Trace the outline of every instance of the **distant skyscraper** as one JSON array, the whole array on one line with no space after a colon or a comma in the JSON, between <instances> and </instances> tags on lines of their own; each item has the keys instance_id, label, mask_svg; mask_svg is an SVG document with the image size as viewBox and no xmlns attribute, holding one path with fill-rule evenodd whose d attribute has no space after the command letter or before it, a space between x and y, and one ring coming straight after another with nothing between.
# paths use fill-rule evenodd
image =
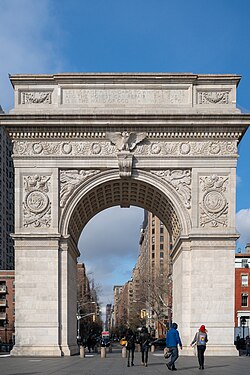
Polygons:
<instances>
[{"instance_id":1,"label":"distant skyscraper","mask_svg":"<svg viewBox=\"0 0 250 375\"><path fill-rule=\"evenodd\" d=\"M12 152L12 146L11 142L8 138L3 127L0 127L0 270L9 270L14 269L14 252L13 241L9 234L14 233L14 181L13 164L11 156ZM3 112L0 105L0 117Z\"/></svg>"}]
</instances>

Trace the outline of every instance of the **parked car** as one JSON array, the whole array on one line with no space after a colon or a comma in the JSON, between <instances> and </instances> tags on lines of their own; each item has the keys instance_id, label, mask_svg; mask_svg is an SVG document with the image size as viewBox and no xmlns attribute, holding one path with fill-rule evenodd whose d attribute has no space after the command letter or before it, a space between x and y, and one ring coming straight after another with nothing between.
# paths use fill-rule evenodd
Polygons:
<instances>
[{"instance_id":1,"label":"parked car","mask_svg":"<svg viewBox=\"0 0 250 375\"><path fill-rule=\"evenodd\" d=\"M151 347L153 344L155 347L155 349L164 349L166 346L166 338L160 338L156 339L150 343Z\"/></svg>"}]
</instances>

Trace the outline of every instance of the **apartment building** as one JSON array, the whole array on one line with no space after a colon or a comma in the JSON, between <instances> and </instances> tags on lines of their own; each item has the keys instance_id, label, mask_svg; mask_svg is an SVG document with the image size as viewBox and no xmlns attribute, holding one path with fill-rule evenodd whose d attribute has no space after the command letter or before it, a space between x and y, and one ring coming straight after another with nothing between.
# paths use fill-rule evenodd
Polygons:
<instances>
[{"instance_id":1,"label":"apartment building","mask_svg":"<svg viewBox=\"0 0 250 375\"><path fill-rule=\"evenodd\" d=\"M250 244L247 244L245 253L236 253L235 256L235 329L235 337L238 333L241 337L245 337L249 334L250 320L250 261Z\"/></svg>"},{"instance_id":2,"label":"apartment building","mask_svg":"<svg viewBox=\"0 0 250 375\"><path fill-rule=\"evenodd\" d=\"M0 270L14 270L14 250L13 241L10 234L14 232L14 181L13 164L11 156L12 154L12 145L5 132L1 126L0 129ZM1 106L0 108L0 117L1 115Z\"/></svg>"},{"instance_id":3,"label":"apartment building","mask_svg":"<svg viewBox=\"0 0 250 375\"><path fill-rule=\"evenodd\" d=\"M14 326L15 314L15 279L14 270L0 270L0 342L10 344L14 343L14 334L15 330Z\"/></svg>"}]
</instances>

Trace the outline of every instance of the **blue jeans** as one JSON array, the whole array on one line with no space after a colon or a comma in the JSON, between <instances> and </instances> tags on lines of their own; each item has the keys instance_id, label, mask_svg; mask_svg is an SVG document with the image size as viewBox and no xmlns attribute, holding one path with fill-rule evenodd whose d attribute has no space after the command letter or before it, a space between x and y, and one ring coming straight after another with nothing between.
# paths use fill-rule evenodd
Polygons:
<instances>
[{"instance_id":1,"label":"blue jeans","mask_svg":"<svg viewBox=\"0 0 250 375\"><path fill-rule=\"evenodd\" d=\"M171 359L168 365L174 367L176 366L174 365L179 356L178 352L178 348L176 347L171 347L169 348L171 352Z\"/></svg>"}]
</instances>

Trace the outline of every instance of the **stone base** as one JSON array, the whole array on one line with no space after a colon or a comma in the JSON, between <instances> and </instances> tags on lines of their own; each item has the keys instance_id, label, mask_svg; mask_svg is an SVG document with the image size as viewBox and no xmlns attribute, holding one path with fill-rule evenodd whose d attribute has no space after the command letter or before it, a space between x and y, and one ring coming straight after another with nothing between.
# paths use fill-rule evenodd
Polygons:
<instances>
[{"instance_id":1,"label":"stone base","mask_svg":"<svg viewBox=\"0 0 250 375\"><path fill-rule=\"evenodd\" d=\"M237 350L234 345L220 346L216 346L211 345L207 346L205 353L206 356L239 356L239 354ZM194 356L194 350L198 351L197 350L197 348L187 347L183 347L183 350L179 350L179 354L183 356Z\"/></svg>"},{"instance_id":2,"label":"stone base","mask_svg":"<svg viewBox=\"0 0 250 375\"><path fill-rule=\"evenodd\" d=\"M74 355L79 354L79 347L78 345L70 346L72 347L66 346L60 347L59 345L55 346L16 346L16 344L10 353L11 357L12 356L38 357L55 357L70 356Z\"/></svg>"}]
</instances>

